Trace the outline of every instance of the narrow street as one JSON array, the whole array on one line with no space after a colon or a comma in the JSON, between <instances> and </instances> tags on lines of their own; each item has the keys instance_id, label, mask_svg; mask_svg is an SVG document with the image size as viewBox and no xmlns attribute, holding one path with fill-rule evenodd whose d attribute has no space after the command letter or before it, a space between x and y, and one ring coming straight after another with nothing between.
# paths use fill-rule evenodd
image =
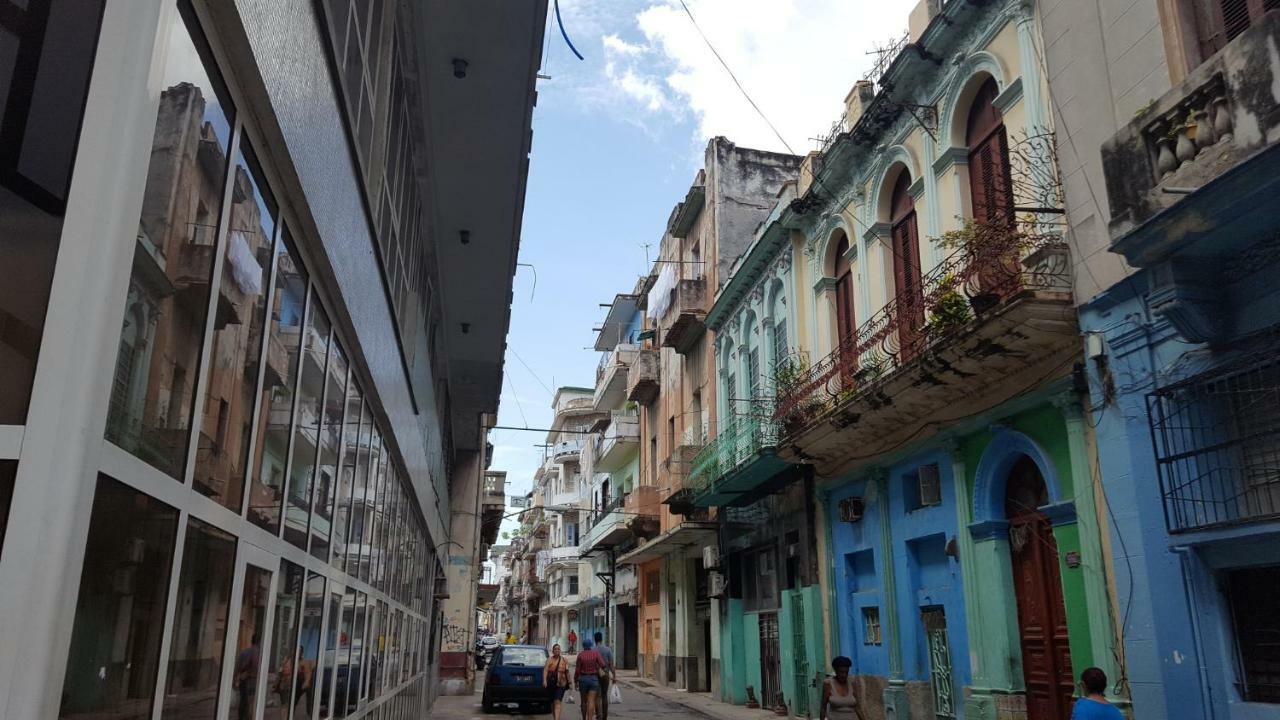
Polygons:
<instances>
[{"instance_id":1,"label":"narrow street","mask_svg":"<svg viewBox=\"0 0 1280 720\"><path fill-rule=\"evenodd\" d=\"M631 684L637 679L623 680L624 702L610 706L609 717L616 720L627 720L658 717L674 720L705 720L711 716L654 694L635 689ZM550 713L528 714L519 712L515 707L500 707L496 713L484 713L481 702L483 688L481 684L473 695L443 696L436 701L431 713L434 720L483 720L490 718L505 720L512 718L539 718L543 720L550 718ZM576 703L563 705L562 720L579 720L581 716L581 706Z\"/></svg>"}]
</instances>

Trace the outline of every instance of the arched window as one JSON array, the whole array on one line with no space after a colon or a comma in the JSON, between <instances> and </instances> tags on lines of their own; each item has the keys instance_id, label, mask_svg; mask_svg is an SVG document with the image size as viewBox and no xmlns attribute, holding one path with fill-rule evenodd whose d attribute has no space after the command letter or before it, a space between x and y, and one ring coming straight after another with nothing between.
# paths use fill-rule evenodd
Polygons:
<instances>
[{"instance_id":1,"label":"arched window","mask_svg":"<svg viewBox=\"0 0 1280 720\"><path fill-rule=\"evenodd\" d=\"M835 250L836 308L837 344L843 348L853 343L856 330L855 322L852 268L848 256L850 245L847 235L840 230L840 238Z\"/></svg>"},{"instance_id":2,"label":"arched window","mask_svg":"<svg viewBox=\"0 0 1280 720\"><path fill-rule=\"evenodd\" d=\"M994 102L999 93L995 78L988 78L979 88L969 111L966 129L966 143L969 150L969 171L973 216L975 221L989 225L1010 225L1014 219L1014 208L1007 138L1002 116Z\"/></svg>"},{"instance_id":3,"label":"arched window","mask_svg":"<svg viewBox=\"0 0 1280 720\"><path fill-rule=\"evenodd\" d=\"M924 316L921 286L921 271L917 231L917 222L913 199L909 191L911 183L910 173L905 169L900 172L892 190L890 202L891 246L893 257L895 296L900 322L898 330L898 339L903 361L913 355L913 345L924 322Z\"/></svg>"}]
</instances>

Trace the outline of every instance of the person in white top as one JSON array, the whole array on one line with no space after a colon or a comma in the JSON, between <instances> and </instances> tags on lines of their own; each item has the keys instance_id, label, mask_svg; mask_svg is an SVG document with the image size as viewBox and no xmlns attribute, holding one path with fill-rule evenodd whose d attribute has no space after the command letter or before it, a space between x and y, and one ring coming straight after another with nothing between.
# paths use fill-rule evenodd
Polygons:
<instances>
[{"instance_id":1,"label":"person in white top","mask_svg":"<svg viewBox=\"0 0 1280 720\"><path fill-rule=\"evenodd\" d=\"M846 718L855 716L860 720L866 720L858 702L857 682L850 676L852 662L849 657L839 656L832 660L834 676L824 681L820 716L821 720L827 720L829 715L839 718Z\"/></svg>"}]
</instances>

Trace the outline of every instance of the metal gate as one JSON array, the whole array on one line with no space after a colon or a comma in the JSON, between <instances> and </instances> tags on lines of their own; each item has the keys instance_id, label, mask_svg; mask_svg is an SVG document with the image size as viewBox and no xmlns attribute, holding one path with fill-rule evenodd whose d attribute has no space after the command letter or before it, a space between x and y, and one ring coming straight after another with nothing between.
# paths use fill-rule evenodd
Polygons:
<instances>
[{"instance_id":1,"label":"metal gate","mask_svg":"<svg viewBox=\"0 0 1280 720\"><path fill-rule=\"evenodd\" d=\"M772 612L759 614L760 632L761 695L759 699L761 706L768 709L776 708L780 689L780 676L779 625L777 614Z\"/></svg>"},{"instance_id":2,"label":"metal gate","mask_svg":"<svg viewBox=\"0 0 1280 720\"><path fill-rule=\"evenodd\" d=\"M935 714L936 718L955 718L952 670L945 613L942 607L930 607L922 610L922 618L928 642L931 687L934 701Z\"/></svg>"},{"instance_id":3,"label":"metal gate","mask_svg":"<svg viewBox=\"0 0 1280 720\"><path fill-rule=\"evenodd\" d=\"M793 657L795 695L792 699L792 712L796 717L807 716L809 712L809 697L808 686L810 681L805 636L805 616L801 593L793 594L792 611Z\"/></svg>"}]
</instances>

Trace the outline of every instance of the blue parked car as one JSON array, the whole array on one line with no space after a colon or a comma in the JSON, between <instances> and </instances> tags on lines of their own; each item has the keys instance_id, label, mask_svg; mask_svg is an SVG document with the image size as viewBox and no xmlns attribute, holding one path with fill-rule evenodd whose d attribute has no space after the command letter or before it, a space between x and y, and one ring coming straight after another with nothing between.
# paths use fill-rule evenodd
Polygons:
<instances>
[{"instance_id":1,"label":"blue parked car","mask_svg":"<svg viewBox=\"0 0 1280 720\"><path fill-rule=\"evenodd\" d=\"M536 707L538 712L550 712L551 693L544 685L544 668L548 660L547 650L541 646L523 645L503 645L495 650L487 672L482 697L482 705L485 712L493 712L497 704L518 704L521 712L526 713Z\"/></svg>"}]
</instances>

